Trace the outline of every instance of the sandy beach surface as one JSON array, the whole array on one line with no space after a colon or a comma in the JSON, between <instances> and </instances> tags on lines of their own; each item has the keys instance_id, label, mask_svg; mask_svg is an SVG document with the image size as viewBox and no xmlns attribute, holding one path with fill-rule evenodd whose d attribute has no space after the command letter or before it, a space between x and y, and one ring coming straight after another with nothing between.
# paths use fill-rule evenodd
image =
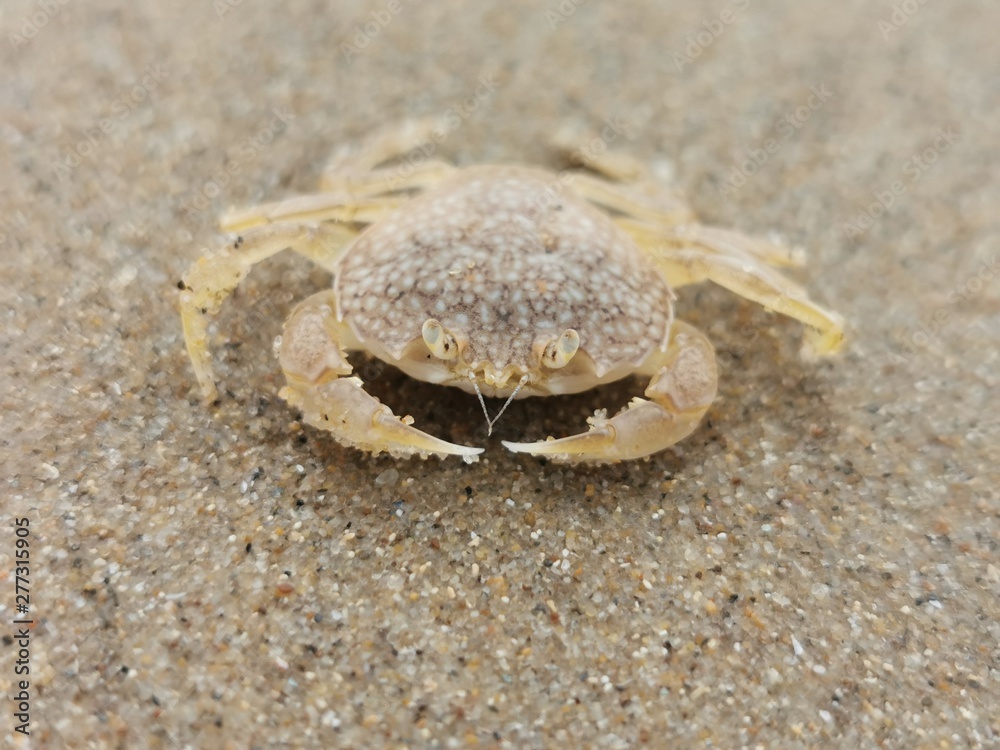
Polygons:
<instances>
[{"instance_id":1,"label":"sandy beach surface","mask_svg":"<svg viewBox=\"0 0 1000 750\"><path fill-rule=\"evenodd\" d=\"M874 2L415 2L149 2L10 0L0 12L0 440L0 681L3 748L995 748L1000 746L1000 375L1000 74L1000 5L982 0ZM549 138L566 125L607 132L608 146L641 160L687 195L703 222L781 238L810 255L793 277L849 323L843 354L815 363L799 358L803 327L709 284L681 289L676 314L705 331L719 353L720 394L699 430L651 460L601 467L562 466L507 452L499 442L577 433L596 408L618 409L645 386L634 378L575 396L514 402L489 439L475 397L415 381L364 358L355 361L371 392L435 436L487 447L480 462L370 458L303 424L277 394L284 382L271 346L293 304L330 283L329 275L288 252L259 264L214 321L210 334L222 392L218 406L201 403L179 325L177 282L194 260L233 241L216 224L223 210L314 191L328 155L380 128L423 115L454 123L435 154L462 165L508 160L559 167ZM27 611L18 613L17 584L31 592Z\"/></svg>"}]
</instances>

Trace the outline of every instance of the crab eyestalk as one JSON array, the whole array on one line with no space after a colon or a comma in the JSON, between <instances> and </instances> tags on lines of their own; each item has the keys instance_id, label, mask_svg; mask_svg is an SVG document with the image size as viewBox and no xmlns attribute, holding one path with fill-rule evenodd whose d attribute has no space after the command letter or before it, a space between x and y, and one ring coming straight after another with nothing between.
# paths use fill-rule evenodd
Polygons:
<instances>
[{"instance_id":1,"label":"crab eyestalk","mask_svg":"<svg viewBox=\"0 0 1000 750\"><path fill-rule=\"evenodd\" d=\"M545 366L551 369L559 369L566 366L578 351L580 344L579 334L574 329L566 329L560 336L547 343L542 354L542 361Z\"/></svg>"},{"instance_id":2,"label":"crab eyestalk","mask_svg":"<svg viewBox=\"0 0 1000 750\"><path fill-rule=\"evenodd\" d=\"M434 356L443 360L453 360L459 356L459 347L455 336L448 331L435 319L427 319L422 326L422 334L425 344Z\"/></svg>"}]
</instances>

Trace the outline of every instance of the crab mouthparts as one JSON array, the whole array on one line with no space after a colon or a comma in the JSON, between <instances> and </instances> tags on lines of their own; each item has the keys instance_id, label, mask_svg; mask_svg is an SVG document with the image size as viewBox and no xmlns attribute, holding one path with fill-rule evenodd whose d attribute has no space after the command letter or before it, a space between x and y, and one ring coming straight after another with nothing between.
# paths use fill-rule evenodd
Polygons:
<instances>
[{"instance_id":1,"label":"crab mouthparts","mask_svg":"<svg viewBox=\"0 0 1000 750\"><path fill-rule=\"evenodd\" d=\"M518 384L500 409L496 416L491 419L486 406L485 401L478 384L474 376L470 374L473 385L486 419L488 427L488 436L492 436L492 431L494 426L512 401L521 389L528 381L528 374L523 375Z\"/></svg>"}]
</instances>

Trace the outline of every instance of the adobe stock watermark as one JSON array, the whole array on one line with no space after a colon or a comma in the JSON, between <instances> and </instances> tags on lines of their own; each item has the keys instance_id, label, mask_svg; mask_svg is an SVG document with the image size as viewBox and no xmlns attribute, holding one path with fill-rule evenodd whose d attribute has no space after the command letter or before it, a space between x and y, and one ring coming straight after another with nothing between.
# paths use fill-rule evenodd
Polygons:
<instances>
[{"instance_id":1,"label":"adobe stock watermark","mask_svg":"<svg viewBox=\"0 0 1000 750\"><path fill-rule=\"evenodd\" d=\"M12 47L16 49L27 44L38 35L61 10L66 5L72 0L36 0L37 9L28 16L24 17L17 31L13 31L8 34L8 38Z\"/></svg>"},{"instance_id":2,"label":"adobe stock watermark","mask_svg":"<svg viewBox=\"0 0 1000 750\"><path fill-rule=\"evenodd\" d=\"M347 63L351 62L366 49L369 45L404 9L404 0L387 0L384 7L370 11L367 19L353 27L351 41L340 43L340 49ZM415 0L408 0L411 5Z\"/></svg>"},{"instance_id":3,"label":"adobe stock watermark","mask_svg":"<svg viewBox=\"0 0 1000 750\"><path fill-rule=\"evenodd\" d=\"M547 9L545 14L545 18L550 30L554 30L567 21L578 9L586 0L562 0L558 4Z\"/></svg>"},{"instance_id":4,"label":"adobe stock watermark","mask_svg":"<svg viewBox=\"0 0 1000 750\"><path fill-rule=\"evenodd\" d=\"M748 179L758 172L780 148L782 144L789 139L808 122L815 112L819 111L834 94L824 85L811 87L809 96L806 102L778 120L773 127L774 135L765 139L757 148L746 148L747 159L732 165L728 178L721 182L718 189L721 196L725 197L737 191L747 183Z\"/></svg>"},{"instance_id":5,"label":"adobe stock watermark","mask_svg":"<svg viewBox=\"0 0 1000 750\"><path fill-rule=\"evenodd\" d=\"M1000 273L1000 262L995 251L990 257L980 259L978 268L974 274L958 285L950 292L946 302L935 310L925 319L920 319L917 328L904 338L901 352L890 352L888 356L890 362L894 364L908 363L920 352L927 349L933 339L938 338L944 328L950 321L953 309L962 302L970 300L979 295Z\"/></svg>"},{"instance_id":6,"label":"adobe stock watermark","mask_svg":"<svg viewBox=\"0 0 1000 750\"><path fill-rule=\"evenodd\" d=\"M437 151L440 145L462 126L465 121L470 117L494 95L499 85L494 71L480 76L473 93L450 107L440 116L439 123L426 138L409 150L399 161L398 167L385 177L387 188L397 181L408 177Z\"/></svg>"},{"instance_id":7,"label":"adobe stock watermark","mask_svg":"<svg viewBox=\"0 0 1000 750\"><path fill-rule=\"evenodd\" d=\"M842 228L847 240L855 241L875 225L876 221L902 196L937 162L941 155L950 149L958 139L959 135L951 126L941 126L937 130L932 144L907 160L902 167L903 179L897 179L884 189L873 191L874 201L859 210L853 223L849 221L843 223Z\"/></svg>"},{"instance_id":8,"label":"adobe stock watermark","mask_svg":"<svg viewBox=\"0 0 1000 750\"><path fill-rule=\"evenodd\" d=\"M285 131L291 121L295 119L295 114L272 108L273 117L252 136L246 138L238 144L236 158L211 173L209 178L195 194L181 206L188 216L204 211L241 170L243 166L254 161L263 150L271 143L277 135Z\"/></svg>"},{"instance_id":9,"label":"adobe stock watermark","mask_svg":"<svg viewBox=\"0 0 1000 750\"><path fill-rule=\"evenodd\" d=\"M122 121L126 120L150 95L169 74L160 64L150 64L145 69L146 73L139 82L112 102L110 109L110 116L101 118L96 125L83 130L85 137L73 146L64 148L62 159L57 159L52 162L52 168L60 182L66 181L80 164L95 153L99 145L118 128Z\"/></svg>"},{"instance_id":10,"label":"adobe stock watermark","mask_svg":"<svg viewBox=\"0 0 1000 750\"><path fill-rule=\"evenodd\" d=\"M731 0L730 7L723 9L716 18L708 20L702 22L703 29L684 38L687 43L683 53L674 52L673 59L679 73L686 67L693 64L723 33L751 3L751 0Z\"/></svg>"},{"instance_id":11,"label":"adobe stock watermark","mask_svg":"<svg viewBox=\"0 0 1000 750\"><path fill-rule=\"evenodd\" d=\"M213 5L215 11L220 20L243 4L243 0L214 0Z\"/></svg>"},{"instance_id":12,"label":"adobe stock watermark","mask_svg":"<svg viewBox=\"0 0 1000 750\"><path fill-rule=\"evenodd\" d=\"M897 32L901 29L909 22L911 18L928 0L904 0L893 5L891 14L888 19L880 19L878 22L878 28L882 36L883 41L887 41L891 35Z\"/></svg>"}]
</instances>

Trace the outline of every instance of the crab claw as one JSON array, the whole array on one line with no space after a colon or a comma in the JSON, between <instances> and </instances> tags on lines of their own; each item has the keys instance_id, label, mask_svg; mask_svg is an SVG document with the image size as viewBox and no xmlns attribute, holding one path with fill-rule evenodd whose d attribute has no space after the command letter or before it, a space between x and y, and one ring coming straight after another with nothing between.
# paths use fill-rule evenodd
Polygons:
<instances>
[{"instance_id":1,"label":"crab claw","mask_svg":"<svg viewBox=\"0 0 1000 750\"><path fill-rule=\"evenodd\" d=\"M305 389L289 386L282 389L279 395L291 405L302 410L306 422L315 427L329 431L339 443L377 454L384 451L396 456L423 455L460 455L467 461L475 461L483 449L458 445L439 439L411 426L412 417L399 418L385 405L363 390L362 381L355 377L336 379Z\"/></svg>"},{"instance_id":2,"label":"crab claw","mask_svg":"<svg viewBox=\"0 0 1000 750\"><path fill-rule=\"evenodd\" d=\"M510 451L549 456L552 460L564 462L611 462L643 457L660 451L682 439L694 431L716 396L717 372L713 348L706 338L694 328L680 321L674 321L667 349L654 355L647 365L655 369L655 373L644 394L651 400L636 398L623 410L609 420L604 409L588 419L590 430L573 436L530 443L502 442Z\"/></svg>"},{"instance_id":3,"label":"crab claw","mask_svg":"<svg viewBox=\"0 0 1000 750\"><path fill-rule=\"evenodd\" d=\"M399 418L385 405L363 390L363 383L358 377L349 377L352 369L340 344L347 332L334 314L335 302L330 290L313 295L298 306L286 322L282 339L277 344L279 359L288 383L278 395L302 412L304 420L310 425L328 431L339 443L377 454L384 451L397 456L458 455L468 462L474 462L483 449L454 444L434 437L413 427L411 417Z\"/></svg>"}]
</instances>

